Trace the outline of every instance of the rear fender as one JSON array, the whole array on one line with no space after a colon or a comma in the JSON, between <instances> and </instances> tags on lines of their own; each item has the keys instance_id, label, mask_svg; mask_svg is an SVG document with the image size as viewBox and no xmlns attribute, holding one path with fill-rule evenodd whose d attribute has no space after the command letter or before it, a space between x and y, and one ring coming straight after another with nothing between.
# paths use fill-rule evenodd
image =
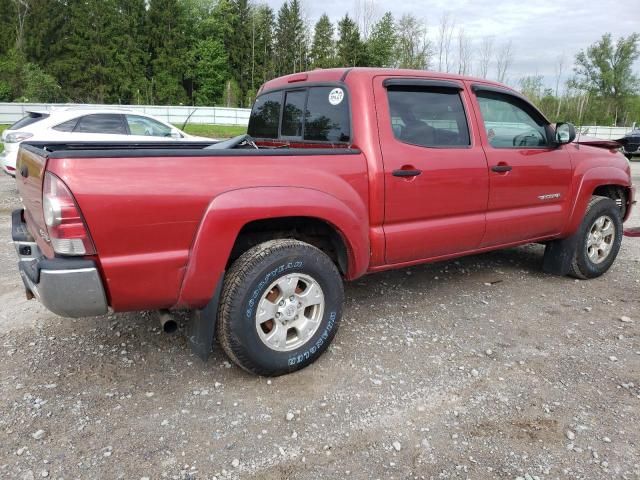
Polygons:
<instances>
[{"instance_id":1,"label":"rear fender","mask_svg":"<svg viewBox=\"0 0 640 480\"><path fill-rule=\"evenodd\" d=\"M312 189L293 187L257 187L230 191L217 196L210 204L197 231L191 250L178 302L174 307L202 307L210 300L216 288L215 282L223 273L233 246L238 235L243 226L251 221L290 216L302 216L320 219L335 227L345 242L348 253L348 280L366 273L369 259L368 212L365 205L355 193L346 195L347 200L339 199L327 193Z\"/></svg>"},{"instance_id":2,"label":"rear fender","mask_svg":"<svg viewBox=\"0 0 640 480\"><path fill-rule=\"evenodd\" d=\"M577 192L574 198L576 199L573 205L567 226L564 232L565 236L573 234L579 227L585 215L587 206L596 188L600 186L609 185L618 185L626 188L630 188L630 180L629 176L624 170L613 167L594 167L584 172L577 188Z\"/></svg>"}]
</instances>

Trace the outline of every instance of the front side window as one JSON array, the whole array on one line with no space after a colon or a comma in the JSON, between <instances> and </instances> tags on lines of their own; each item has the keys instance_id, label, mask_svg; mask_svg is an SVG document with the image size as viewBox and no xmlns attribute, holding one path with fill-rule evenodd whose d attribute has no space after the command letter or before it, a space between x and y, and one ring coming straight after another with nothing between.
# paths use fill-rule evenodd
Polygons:
<instances>
[{"instance_id":1,"label":"front side window","mask_svg":"<svg viewBox=\"0 0 640 480\"><path fill-rule=\"evenodd\" d=\"M277 139L280 119L282 92L274 92L262 95L257 98L251 112L248 128L248 134L254 138Z\"/></svg>"},{"instance_id":2,"label":"front side window","mask_svg":"<svg viewBox=\"0 0 640 480\"><path fill-rule=\"evenodd\" d=\"M131 135L164 137L170 137L172 131L171 127L165 125L155 120L145 117L137 115L126 115L126 118L129 129Z\"/></svg>"},{"instance_id":3,"label":"front side window","mask_svg":"<svg viewBox=\"0 0 640 480\"><path fill-rule=\"evenodd\" d=\"M112 134L127 134L123 120L122 115L116 114L96 114L92 115L88 115L80 118L74 132L83 133Z\"/></svg>"},{"instance_id":4,"label":"front side window","mask_svg":"<svg viewBox=\"0 0 640 480\"><path fill-rule=\"evenodd\" d=\"M523 101L511 96L492 92L478 92L477 97L484 123L488 140L491 146L495 148L514 148L544 147L548 146L546 123L531 111Z\"/></svg>"},{"instance_id":5,"label":"front side window","mask_svg":"<svg viewBox=\"0 0 640 480\"><path fill-rule=\"evenodd\" d=\"M431 87L398 86L388 88L388 96L392 127L395 138L402 142L427 147L466 147L470 145L469 131L464 108L458 89Z\"/></svg>"}]
</instances>

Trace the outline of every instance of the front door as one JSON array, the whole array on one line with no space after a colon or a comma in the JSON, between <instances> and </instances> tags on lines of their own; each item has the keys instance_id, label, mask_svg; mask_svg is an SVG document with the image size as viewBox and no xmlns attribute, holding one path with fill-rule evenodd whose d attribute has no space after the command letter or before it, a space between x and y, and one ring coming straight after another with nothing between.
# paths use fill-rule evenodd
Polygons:
<instances>
[{"instance_id":1,"label":"front door","mask_svg":"<svg viewBox=\"0 0 640 480\"><path fill-rule=\"evenodd\" d=\"M486 209L488 198L488 173L486 160L478 134L468 120L469 104L462 83L455 81L386 77L375 77L374 84L380 141L384 161L385 205L384 231L386 242L386 264L395 264L445 256L477 248L484 234Z\"/></svg>"},{"instance_id":2,"label":"front door","mask_svg":"<svg viewBox=\"0 0 640 480\"><path fill-rule=\"evenodd\" d=\"M547 237L560 233L568 216L572 170L570 156L566 146L556 146L553 141L553 130L541 114L523 98L495 88L475 85L473 89L476 102L475 106L479 111L478 120L483 128L481 133L489 167L489 202L487 212L487 228L481 246L487 247Z\"/></svg>"}]
</instances>

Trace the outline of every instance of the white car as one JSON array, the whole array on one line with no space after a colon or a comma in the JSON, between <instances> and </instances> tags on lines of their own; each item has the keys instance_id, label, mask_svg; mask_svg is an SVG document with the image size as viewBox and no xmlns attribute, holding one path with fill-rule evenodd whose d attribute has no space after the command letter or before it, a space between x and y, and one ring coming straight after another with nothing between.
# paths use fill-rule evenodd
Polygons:
<instances>
[{"instance_id":1,"label":"white car","mask_svg":"<svg viewBox=\"0 0 640 480\"><path fill-rule=\"evenodd\" d=\"M149 115L131 110L114 108L90 109L86 107L64 107L46 111L31 111L23 118L2 132L2 140L4 144L4 151L0 154L0 158L4 172L15 177L16 161L20 143L25 140L46 141L125 141L134 142L176 140L197 140L216 142L214 139L190 135L169 124Z\"/></svg>"}]
</instances>

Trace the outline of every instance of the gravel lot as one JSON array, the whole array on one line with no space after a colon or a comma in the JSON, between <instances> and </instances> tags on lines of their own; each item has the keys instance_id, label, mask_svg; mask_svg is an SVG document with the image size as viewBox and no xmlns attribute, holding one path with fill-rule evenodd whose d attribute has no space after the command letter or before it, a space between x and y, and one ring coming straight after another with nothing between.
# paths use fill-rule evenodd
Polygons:
<instances>
[{"instance_id":1,"label":"gravel lot","mask_svg":"<svg viewBox=\"0 0 640 480\"><path fill-rule=\"evenodd\" d=\"M0 478L70 478L181 479L244 478L275 479L366 478L579 479L640 479L640 239L625 238L617 262L608 274L591 282L552 277L541 273L543 247L535 245L366 277L346 286L347 305L341 329L329 351L318 362L300 373L269 380L248 375L228 362L218 349L206 365L188 351L183 331L171 337L161 333L153 313L121 314L78 320L62 319L25 299L10 238L9 212L19 205L13 180L2 174L0 190ZM633 164L636 185L640 183L640 163ZM640 225L640 207L628 224Z\"/></svg>"}]
</instances>

